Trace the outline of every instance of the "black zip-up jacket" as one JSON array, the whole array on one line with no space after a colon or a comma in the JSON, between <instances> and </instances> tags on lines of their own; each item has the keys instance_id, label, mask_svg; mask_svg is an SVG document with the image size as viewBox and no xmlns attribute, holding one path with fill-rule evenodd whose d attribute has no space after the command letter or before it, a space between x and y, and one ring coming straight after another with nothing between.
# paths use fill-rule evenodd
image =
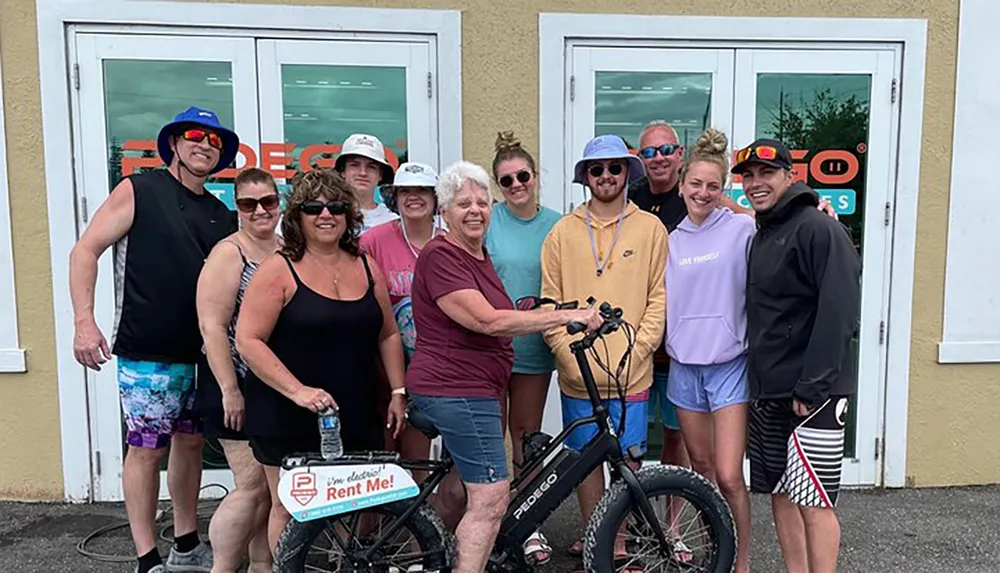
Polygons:
<instances>
[{"instance_id":1,"label":"black zip-up jacket","mask_svg":"<svg viewBox=\"0 0 1000 573\"><path fill-rule=\"evenodd\" d=\"M748 266L746 299L749 347L749 382L751 399L776 399L793 397L814 408L830 397L852 395L856 388L851 345L859 327L861 261L844 226L819 210L817 194L804 183L794 183L772 209L756 215L758 230L752 242Z\"/></svg>"}]
</instances>

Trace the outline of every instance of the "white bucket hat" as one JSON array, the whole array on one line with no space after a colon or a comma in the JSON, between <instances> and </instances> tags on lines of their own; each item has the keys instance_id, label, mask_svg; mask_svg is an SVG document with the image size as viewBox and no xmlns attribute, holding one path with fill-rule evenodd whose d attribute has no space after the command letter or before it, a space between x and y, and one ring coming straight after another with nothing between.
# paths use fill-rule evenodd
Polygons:
<instances>
[{"instance_id":1,"label":"white bucket hat","mask_svg":"<svg viewBox=\"0 0 1000 573\"><path fill-rule=\"evenodd\" d=\"M386 159L384 145L377 137L366 134L352 134L343 143L340 155L336 158L335 168L338 172L342 172L347 158L352 155L365 157L379 163L382 170L382 174L379 184L385 184L393 180L394 170Z\"/></svg>"},{"instance_id":2,"label":"white bucket hat","mask_svg":"<svg viewBox=\"0 0 1000 573\"><path fill-rule=\"evenodd\" d=\"M414 162L408 162L399 166L394 178L392 185L395 187L436 187L438 180L438 175L432 167L426 164Z\"/></svg>"},{"instance_id":3,"label":"white bucket hat","mask_svg":"<svg viewBox=\"0 0 1000 573\"><path fill-rule=\"evenodd\" d=\"M407 162L399 166L391 185L383 185L380 190L383 201L391 211L398 213L398 203L395 190L402 187L419 187L428 188L433 192L438 182L438 175L432 167L426 164L414 162ZM435 198L435 212L436 210L436 196Z\"/></svg>"}]
</instances>

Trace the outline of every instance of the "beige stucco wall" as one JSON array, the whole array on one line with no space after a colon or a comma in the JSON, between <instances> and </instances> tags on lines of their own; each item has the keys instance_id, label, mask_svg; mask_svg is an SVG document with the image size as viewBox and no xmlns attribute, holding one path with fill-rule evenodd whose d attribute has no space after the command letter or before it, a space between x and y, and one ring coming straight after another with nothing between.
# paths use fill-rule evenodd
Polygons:
<instances>
[{"instance_id":1,"label":"beige stucco wall","mask_svg":"<svg viewBox=\"0 0 1000 573\"><path fill-rule=\"evenodd\" d=\"M913 486L1000 482L1000 460L976 450L976 444L990 442L1000 428L1000 386L993 381L999 372L995 366L941 366L936 364L936 345L941 335L950 159L957 42L958 0L913 3L894 0L804 0L780 4L786 15L817 17L900 17L928 19L929 27L921 182L911 364L907 476ZM28 375L0 375L0 495L19 497L56 497L62 494L50 273L41 143L35 14L27 0L0 3L0 49L3 53L4 93L6 105L19 328L23 347L28 348ZM538 57L537 14L542 11L568 11L727 16L774 16L773 0L595 0L584 2L573 0L352 0L337 2L286 2L463 10L463 143L467 158L487 165L496 131L513 128L532 150L538 147Z\"/></svg>"},{"instance_id":2,"label":"beige stucco wall","mask_svg":"<svg viewBox=\"0 0 1000 573\"><path fill-rule=\"evenodd\" d=\"M60 499L63 495L59 415L45 182L41 162L43 154L34 3L27 1L2 1L0 5L0 58L2 65L4 107L18 322L20 345L27 350L27 374L0 374L0 496L21 499ZM70 191L63 190L67 201L72 201Z\"/></svg>"}]
</instances>

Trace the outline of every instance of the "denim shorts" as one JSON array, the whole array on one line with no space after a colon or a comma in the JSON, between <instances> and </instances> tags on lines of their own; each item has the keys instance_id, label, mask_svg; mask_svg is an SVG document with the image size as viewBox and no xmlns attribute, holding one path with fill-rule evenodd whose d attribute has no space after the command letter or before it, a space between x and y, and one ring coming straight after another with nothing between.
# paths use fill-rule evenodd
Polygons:
<instances>
[{"instance_id":1,"label":"denim shorts","mask_svg":"<svg viewBox=\"0 0 1000 573\"><path fill-rule=\"evenodd\" d=\"M498 399L488 398L468 398L433 396L411 394L411 399L416 407L429 418L441 435L445 447L453 459L462 482L472 484L490 484L508 479L506 451L501 420L501 407Z\"/></svg>"},{"instance_id":2,"label":"denim shorts","mask_svg":"<svg viewBox=\"0 0 1000 573\"><path fill-rule=\"evenodd\" d=\"M668 398L680 408L690 411L710 413L728 406L747 403L749 399L747 354L743 354L723 364L701 365L688 365L677 362L671 363L668 387Z\"/></svg>"},{"instance_id":3,"label":"denim shorts","mask_svg":"<svg viewBox=\"0 0 1000 573\"><path fill-rule=\"evenodd\" d=\"M624 433L617 435L624 453L630 446L638 446L644 454L647 448L647 420L648 394L637 396L626 396L626 415ZM561 393L563 427L566 428L575 421L593 416L593 408L589 399L576 399ZM598 428L595 422L577 427L564 441L565 446L580 453L598 433ZM602 403L608 411L610 420L616 433L618 433L621 420L622 407L620 399L604 399Z\"/></svg>"},{"instance_id":4,"label":"denim shorts","mask_svg":"<svg viewBox=\"0 0 1000 573\"><path fill-rule=\"evenodd\" d=\"M673 430L679 430L679 420L675 404L671 402L667 394L669 374L669 369L665 367L660 368L654 367L653 381L650 392L649 422L653 424L657 411L659 414L659 421L665 428Z\"/></svg>"}]
</instances>

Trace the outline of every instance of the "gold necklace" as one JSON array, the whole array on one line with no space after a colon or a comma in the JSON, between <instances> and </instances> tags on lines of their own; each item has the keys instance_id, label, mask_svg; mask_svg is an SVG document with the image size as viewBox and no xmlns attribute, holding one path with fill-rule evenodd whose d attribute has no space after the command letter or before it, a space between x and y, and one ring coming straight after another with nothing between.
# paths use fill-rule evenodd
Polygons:
<instances>
[{"instance_id":1,"label":"gold necklace","mask_svg":"<svg viewBox=\"0 0 1000 573\"><path fill-rule=\"evenodd\" d=\"M320 262L319 258L314 255L312 255L316 265L320 267L325 274L330 278L333 284L335 293L339 298L340 293L339 288L339 282L341 277L341 273L339 272L335 275L324 265ZM339 265L335 263L334 266L339 268Z\"/></svg>"}]
</instances>

